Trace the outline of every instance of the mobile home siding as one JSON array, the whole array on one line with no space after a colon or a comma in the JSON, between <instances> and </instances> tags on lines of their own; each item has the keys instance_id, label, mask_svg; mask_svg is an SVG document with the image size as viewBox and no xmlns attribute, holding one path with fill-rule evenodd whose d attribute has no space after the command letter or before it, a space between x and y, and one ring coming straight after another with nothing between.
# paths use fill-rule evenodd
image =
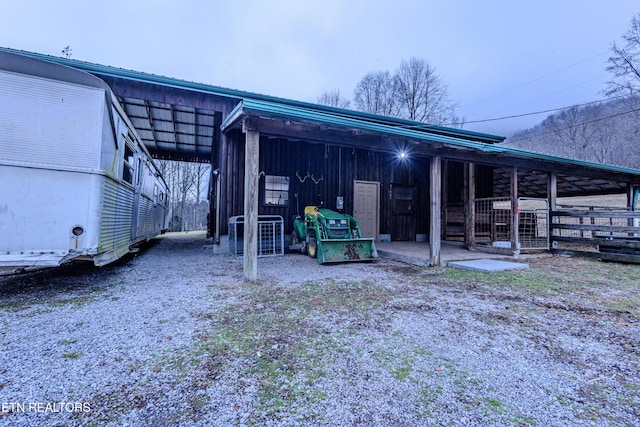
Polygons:
<instances>
[{"instance_id":1,"label":"mobile home siding","mask_svg":"<svg viewBox=\"0 0 640 427\"><path fill-rule=\"evenodd\" d=\"M67 169L99 170L100 166L95 153L100 151L105 100L104 90L70 84L42 78L0 71L0 141L0 159L10 162L25 162L36 165ZM55 149L43 149L43 143L49 144Z\"/></svg>"}]
</instances>

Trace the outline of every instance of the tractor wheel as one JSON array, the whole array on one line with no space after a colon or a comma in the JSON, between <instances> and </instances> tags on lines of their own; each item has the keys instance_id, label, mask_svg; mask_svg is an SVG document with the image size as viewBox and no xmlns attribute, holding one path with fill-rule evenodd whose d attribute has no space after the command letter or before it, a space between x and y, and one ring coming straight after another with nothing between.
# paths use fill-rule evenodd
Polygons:
<instances>
[{"instance_id":1,"label":"tractor wheel","mask_svg":"<svg viewBox=\"0 0 640 427\"><path fill-rule=\"evenodd\" d=\"M307 251L308 255L312 258L317 258L317 242L315 238L311 238L308 240L307 247Z\"/></svg>"},{"instance_id":2,"label":"tractor wheel","mask_svg":"<svg viewBox=\"0 0 640 427\"><path fill-rule=\"evenodd\" d=\"M293 230L292 235L292 245L294 245L302 243L301 245L301 249L300 250L302 254L306 254L307 251L305 243L300 239L297 232Z\"/></svg>"}]
</instances>

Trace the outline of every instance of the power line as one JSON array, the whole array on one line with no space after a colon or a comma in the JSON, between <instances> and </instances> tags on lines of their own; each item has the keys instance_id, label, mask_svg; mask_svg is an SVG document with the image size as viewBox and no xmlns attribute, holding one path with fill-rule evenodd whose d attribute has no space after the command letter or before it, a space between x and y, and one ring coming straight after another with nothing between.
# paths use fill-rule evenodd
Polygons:
<instances>
[{"instance_id":1,"label":"power line","mask_svg":"<svg viewBox=\"0 0 640 427\"><path fill-rule=\"evenodd\" d=\"M579 104L575 104L568 106L539 111L507 116L487 119L471 121L458 122L454 123L446 124L443 126L457 126L461 125L487 122L496 121L529 116L553 112L575 107L580 107L595 104L601 103L606 101L613 100L626 97L626 95L622 95L618 96L612 97L606 99Z\"/></svg>"},{"instance_id":2,"label":"power line","mask_svg":"<svg viewBox=\"0 0 640 427\"><path fill-rule=\"evenodd\" d=\"M502 91L498 93L482 99L471 104L464 106L464 108L467 108L504 94L544 79L550 76L574 67L602 56L607 54L609 52L601 52L601 53L575 63L569 65L562 68L543 75L511 88Z\"/></svg>"},{"instance_id":3,"label":"power line","mask_svg":"<svg viewBox=\"0 0 640 427\"><path fill-rule=\"evenodd\" d=\"M526 136L519 139L512 140L508 140L507 143L516 143L529 140L547 135L552 134L558 131L569 129L573 127L581 126L612 118L621 116L629 114L640 111L640 108L634 109L618 113L607 116L594 119L582 122L576 124L539 133Z\"/></svg>"},{"instance_id":4,"label":"power line","mask_svg":"<svg viewBox=\"0 0 640 427\"><path fill-rule=\"evenodd\" d=\"M491 114L496 114L516 108L530 103L536 101L546 98L550 96L558 94L594 81L599 80L606 76L606 74L601 76L597 77L575 84L571 86L560 89L526 101L497 111Z\"/></svg>"}]
</instances>

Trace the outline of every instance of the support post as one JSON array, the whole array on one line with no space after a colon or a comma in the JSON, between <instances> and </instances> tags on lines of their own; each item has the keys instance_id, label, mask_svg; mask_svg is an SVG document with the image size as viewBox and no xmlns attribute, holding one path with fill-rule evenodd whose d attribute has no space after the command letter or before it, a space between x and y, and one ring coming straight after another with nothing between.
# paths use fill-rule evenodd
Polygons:
<instances>
[{"instance_id":1,"label":"support post","mask_svg":"<svg viewBox=\"0 0 640 427\"><path fill-rule=\"evenodd\" d=\"M449 163L447 160L443 160L441 166L441 173L444 178L442 181L441 216L441 235L444 240L448 240L447 227L447 218L449 206L448 194L449 192L448 178L449 174L448 170L449 168Z\"/></svg>"},{"instance_id":2,"label":"support post","mask_svg":"<svg viewBox=\"0 0 640 427\"><path fill-rule=\"evenodd\" d=\"M430 257L429 266L441 266L441 261L440 257L441 247L441 192L442 182L441 165L442 161L441 156L435 156L431 159L430 166Z\"/></svg>"},{"instance_id":3,"label":"support post","mask_svg":"<svg viewBox=\"0 0 640 427\"><path fill-rule=\"evenodd\" d=\"M632 183L628 182L627 185L627 211L634 211L635 209L634 203L635 195L635 189ZM637 224L637 219L629 218L627 221L627 226L632 227ZM635 233L629 233L629 236L635 236Z\"/></svg>"},{"instance_id":4,"label":"support post","mask_svg":"<svg viewBox=\"0 0 640 427\"><path fill-rule=\"evenodd\" d=\"M550 172L548 175L547 190L548 194L549 212L547 219L547 234L549 241L550 245L555 249L557 243L552 241L552 230L551 226L553 222L552 212L555 212L557 209L557 176L555 172Z\"/></svg>"},{"instance_id":5,"label":"support post","mask_svg":"<svg viewBox=\"0 0 640 427\"><path fill-rule=\"evenodd\" d=\"M228 142L229 138L226 133L221 133L220 144L219 167L218 183L219 189L219 199L217 211L216 244L220 244L220 236L225 228L229 213L227 202L227 195L228 175L227 171L228 167Z\"/></svg>"},{"instance_id":6,"label":"support post","mask_svg":"<svg viewBox=\"0 0 640 427\"><path fill-rule=\"evenodd\" d=\"M511 171L511 192L510 190L512 220L511 229L511 247L516 258L518 257L520 252L519 243L519 218L518 195L518 171L517 167L513 167Z\"/></svg>"},{"instance_id":7,"label":"support post","mask_svg":"<svg viewBox=\"0 0 640 427\"><path fill-rule=\"evenodd\" d=\"M243 244L244 252L244 267L243 269L245 281L254 282L257 280L257 249L258 227L258 199L259 177L259 132L250 128L245 122L244 133L245 131L245 166L244 189L244 240Z\"/></svg>"},{"instance_id":8,"label":"support post","mask_svg":"<svg viewBox=\"0 0 640 427\"><path fill-rule=\"evenodd\" d=\"M221 164L223 160L222 156L221 147L222 133L220 128L222 120L222 113L216 112L214 115L214 132L212 142L211 175L210 178L211 194L209 214L209 219L208 223L209 231L215 245L220 245L220 187L220 181L221 177L220 172Z\"/></svg>"},{"instance_id":9,"label":"support post","mask_svg":"<svg viewBox=\"0 0 640 427\"><path fill-rule=\"evenodd\" d=\"M475 164L471 162L467 162L465 169L465 179L464 183L465 187L465 243L468 245L475 245L475 189L476 185L475 172Z\"/></svg>"}]
</instances>

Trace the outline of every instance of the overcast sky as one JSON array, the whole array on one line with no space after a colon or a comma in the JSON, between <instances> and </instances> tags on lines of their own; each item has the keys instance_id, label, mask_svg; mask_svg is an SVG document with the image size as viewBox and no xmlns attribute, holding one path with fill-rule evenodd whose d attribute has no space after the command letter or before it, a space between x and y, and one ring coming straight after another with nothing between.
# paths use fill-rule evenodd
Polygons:
<instances>
[{"instance_id":1,"label":"overcast sky","mask_svg":"<svg viewBox=\"0 0 640 427\"><path fill-rule=\"evenodd\" d=\"M459 103L458 114L470 122L556 108L600 99L609 76L605 69L612 42L619 40L640 7L638 0L393 0L389 1L365 0L278 0L148 0L5 0L0 15L0 46L60 56L63 48L69 44L73 59L81 60L314 103L324 91L337 89L349 100L358 81L369 71L395 70L402 60L414 56L426 59L448 85L451 98ZM508 136L514 131L534 125L543 119L544 114L520 119L466 124L467 129Z\"/></svg>"}]
</instances>

